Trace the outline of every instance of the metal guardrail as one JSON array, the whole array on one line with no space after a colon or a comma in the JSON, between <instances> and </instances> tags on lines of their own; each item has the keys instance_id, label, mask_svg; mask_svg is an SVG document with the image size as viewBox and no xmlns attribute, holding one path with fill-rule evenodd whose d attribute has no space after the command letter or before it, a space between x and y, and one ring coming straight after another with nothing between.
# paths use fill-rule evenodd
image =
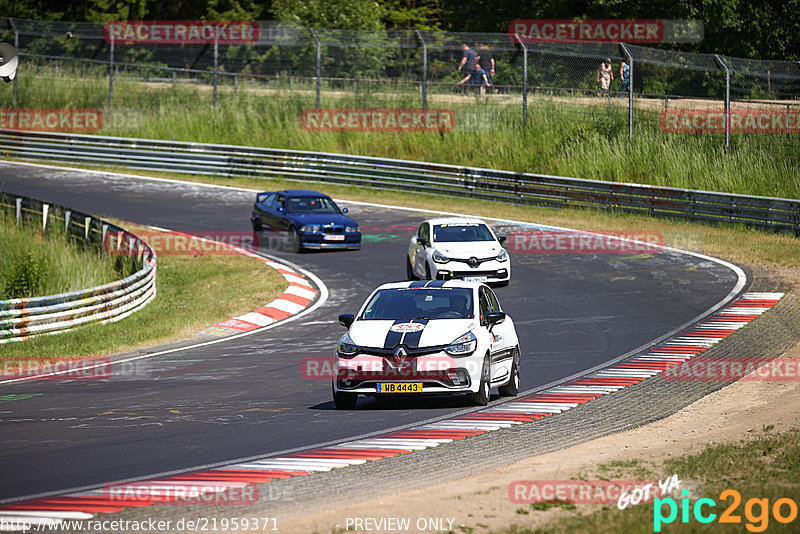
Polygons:
<instances>
[{"instance_id":1,"label":"metal guardrail","mask_svg":"<svg viewBox=\"0 0 800 534\"><path fill-rule=\"evenodd\" d=\"M18 226L24 221L41 222L42 231L46 232L55 224L63 224L64 234L67 239L82 241L89 246L102 247L115 253L131 257L141 269L128 277L95 287L60 294L30 298L19 298L0 301L0 344L25 339L34 335L64 332L76 326L93 322L109 322L119 320L142 308L156 296L156 254L150 246L138 237L117 226L92 216L60 206L29 198L0 193L0 209L12 214Z\"/></svg>"},{"instance_id":2,"label":"metal guardrail","mask_svg":"<svg viewBox=\"0 0 800 534\"><path fill-rule=\"evenodd\" d=\"M737 223L756 228L800 235L800 200L753 196L572 178L382 158L279 149L72 134L4 131L0 133L0 155L26 160L44 160L77 164L94 164L142 170L208 175L271 178L279 177L294 180L416 191L553 207L586 207L713 223Z\"/></svg>"}]
</instances>

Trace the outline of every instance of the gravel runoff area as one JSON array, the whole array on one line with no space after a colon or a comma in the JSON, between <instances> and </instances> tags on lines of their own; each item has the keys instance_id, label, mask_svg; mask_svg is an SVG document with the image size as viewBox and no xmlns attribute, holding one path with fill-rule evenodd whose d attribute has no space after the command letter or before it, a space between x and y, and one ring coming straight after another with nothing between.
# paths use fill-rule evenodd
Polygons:
<instances>
[{"instance_id":1,"label":"gravel runoff area","mask_svg":"<svg viewBox=\"0 0 800 534\"><path fill-rule=\"evenodd\" d=\"M249 506L166 506L128 509L118 514L103 515L101 519L123 519L131 521L154 519L258 517L276 517L279 532L307 532L308 524L301 526L303 517L356 503L386 498L402 493L460 479L527 459L558 451L663 419L729 384L723 381L668 381L657 375L612 394L604 396L555 416L451 443L443 446L304 477L295 477L259 485L260 503ZM789 280L779 272L755 267L750 292L784 291L786 295L772 310L703 353L699 358L758 358L768 361L789 351L800 339L800 289L793 290L796 280ZM492 480L488 475L483 485L464 485L463 495L492 488ZM330 532L335 525L319 526L319 532ZM447 503L442 503L441 516L447 516ZM372 515L379 517L387 515L377 508ZM436 501L437 495L429 495L426 502ZM419 514L409 511L407 515L418 518Z\"/></svg>"}]
</instances>

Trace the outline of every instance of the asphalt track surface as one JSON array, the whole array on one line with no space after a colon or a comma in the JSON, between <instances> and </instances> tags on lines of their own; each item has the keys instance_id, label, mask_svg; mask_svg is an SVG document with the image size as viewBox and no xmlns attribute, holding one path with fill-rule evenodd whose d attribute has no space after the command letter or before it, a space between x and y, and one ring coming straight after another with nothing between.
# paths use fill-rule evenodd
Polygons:
<instances>
[{"instance_id":1,"label":"asphalt track surface","mask_svg":"<svg viewBox=\"0 0 800 534\"><path fill-rule=\"evenodd\" d=\"M0 385L0 396L34 394L38 396L0 403L0 501L135 478L304 447L444 416L466 408L465 400L460 397L396 400L361 398L356 411L335 411L328 382L303 378L299 361L311 356L328 357L344 330L335 319L339 313L356 312L368 293L383 282L405 279L404 256L412 230L426 217L426 213L341 202L366 231L362 251L294 254L275 252L314 273L326 283L331 295L324 305L297 321L253 335L137 361L136 373L113 374L108 380L86 381L41 380ZM525 391L600 365L670 332L720 302L737 283L736 273L721 264L685 254L665 251L654 255L620 255L512 254L512 283L496 291L503 307L514 319L522 347L521 390ZM208 231L233 232L250 230L248 218L255 195L251 192L42 167L0 164L0 190L41 199L90 213L187 232ZM495 224L501 234L514 228Z\"/></svg>"}]
</instances>

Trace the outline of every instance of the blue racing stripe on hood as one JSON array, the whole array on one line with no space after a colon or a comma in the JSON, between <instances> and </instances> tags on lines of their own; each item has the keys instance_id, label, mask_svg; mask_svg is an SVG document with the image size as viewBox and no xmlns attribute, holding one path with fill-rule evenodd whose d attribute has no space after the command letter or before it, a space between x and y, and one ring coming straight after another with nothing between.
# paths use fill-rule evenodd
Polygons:
<instances>
[{"instance_id":1,"label":"blue racing stripe on hood","mask_svg":"<svg viewBox=\"0 0 800 534\"><path fill-rule=\"evenodd\" d=\"M403 334L399 332L395 332L390 329L387 332L383 348L386 349L391 349L398 345L402 339ZM407 320L402 319L398 320L395 320L392 326L403 323L408 322Z\"/></svg>"},{"instance_id":2,"label":"blue racing stripe on hood","mask_svg":"<svg viewBox=\"0 0 800 534\"><path fill-rule=\"evenodd\" d=\"M406 333L402 341L403 345L410 349L414 349L418 348L420 339L423 332L424 328L418 331ZM409 322L427 325L429 319L418 319Z\"/></svg>"}]
</instances>

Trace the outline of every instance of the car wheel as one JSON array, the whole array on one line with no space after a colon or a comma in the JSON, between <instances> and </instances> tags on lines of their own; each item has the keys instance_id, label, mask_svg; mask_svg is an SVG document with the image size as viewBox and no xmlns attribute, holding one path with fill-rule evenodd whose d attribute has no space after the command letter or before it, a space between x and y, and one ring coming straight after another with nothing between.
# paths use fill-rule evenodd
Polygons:
<instances>
[{"instance_id":1,"label":"car wheel","mask_svg":"<svg viewBox=\"0 0 800 534\"><path fill-rule=\"evenodd\" d=\"M477 393L469 392L467 395L468 400L471 404L479 406L484 406L488 405L490 394L490 364L488 353L484 359L479 390Z\"/></svg>"},{"instance_id":2,"label":"car wheel","mask_svg":"<svg viewBox=\"0 0 800 534\"><path fill-rule=\"evenodd\" d=\"M356 408L358 398L358 394L354 393L350 393L340 392L333 391L332 395L334 404L337 410L352 410Z\"/></svg>"},{"instance_id":3,"label":"car wheel","mask_svg":"<svg viewBox=\"0 0 800 534\"><path fill-rule=\"evenodd\" d=\"M416 275L414 274L413 269L411 265L410 260L408 256L406 256L406 276L408 280L416 280L418 279Z\"/></svg>"},{"instance_id":4,"label":"car wheel","mask_svg":"<svg viewBox=\"0 0 800 534\"><path fill-rule=\"evenodd\" d=\"M259 217L255 217L251 219L252 227L254 232L260 232L263 230L261 218Z\"/></svg>"},{"instance_id":5,"label":"car wheel","mask_svg":"<svg viewBox=\"0 0 800 534\"><path fill-rule=\"evenodd\" d=\"M290 252L296 253L300 251L300 237L295 227L291 226L288 231L288 247Z\"/></svg>"},{"instance_id":6,"label":"car wheel","mask_svg":"<svg viewBox=\"0 0 800 534\"><path fill-rule=\"evenodd\" d=\"M513 350L513 358L509 381L508 383L498 388L500 395L506 397L512 397L517 395L519 391L519 359L520 355L518 347Z\"/></svg>"},{"instance_id":7,"label":"car wheel","mask_svg":"<svg viewBox=\"0 0 800 534\"><path fill-rule=\"evenodd\" d=\"M426 279L428 280L432 280L430 265L426 262Z\"/></svg>"}]
</instances>

